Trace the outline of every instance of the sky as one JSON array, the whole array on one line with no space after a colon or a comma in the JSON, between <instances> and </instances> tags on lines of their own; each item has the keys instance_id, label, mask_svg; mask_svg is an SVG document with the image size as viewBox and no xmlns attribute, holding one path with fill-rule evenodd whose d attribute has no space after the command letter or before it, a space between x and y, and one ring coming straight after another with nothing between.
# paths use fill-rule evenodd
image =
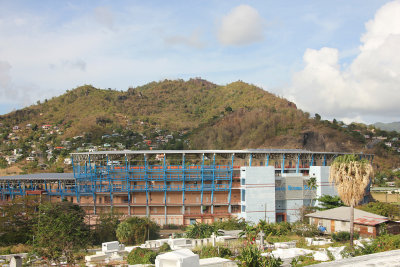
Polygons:
<instances>
[{"instance_id":1,"label":"sky","mask_svg":"<svg viewBox=\"0 0 400 267\"><path fill-rule=\"evenodd\" d=\"M201 77L217 84L224 85L239 80L259 86L268 91L292 101L300 108L312 115L318 113L325 119L336 119L349 123L353 121L366 123L399 121L400 109L400 1L368 0L238 1L203 0L183 1L137 1L133 0L95 1L40 1L0 0L0 114L5 114L12 111L61 94L80 85L90 84L96 87L122 90L165 79L187 79Z\"/></svg>"}]
</instances>

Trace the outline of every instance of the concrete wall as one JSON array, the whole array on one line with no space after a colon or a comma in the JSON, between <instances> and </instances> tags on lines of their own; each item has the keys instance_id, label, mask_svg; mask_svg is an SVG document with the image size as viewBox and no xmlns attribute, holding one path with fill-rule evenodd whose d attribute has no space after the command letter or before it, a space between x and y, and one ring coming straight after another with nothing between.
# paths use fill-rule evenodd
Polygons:
<instances>
[{"instance_id":1,"label":"concrete wall","mask_svg":"<svg viewBox=\"0 0 400 267\"><path fill-rule=\"evenodd\" d=\"M241 197L242 207L243 205L241 216L247 220L256 223L261 219L266 219L271 223L275 222L276 217L275 204L275 168L272 166L265 166L261 167L241 167L241 176L242 182Z\"/></svg>"},{"instance_id":2,"label":"concrete wall","mask_svg":"<svg viewBox=\"0 0 400 267\"><path fill-rule=\"evenodd\" d=\"M317 192L317 198L323 195L329 195L336 196L337 192L334 186L330 183L329 182L329 175L330 167L328 166L312 166L310 167L309 176L312 177L316 177L317 189L316 194Z\"/></svg>"},{"instance_id":3,"label":"concrete wall","mask_svg":"<svg viewBox=\"0 0 400 267\"><path fill-rule=\"evenodd\" d=\"M295 222L301 219L300 209L304 206L304 202L303 200L295 199L293 200L290 199L286 200L286 218L287 222Z\"/></svg>"}]
</instances>

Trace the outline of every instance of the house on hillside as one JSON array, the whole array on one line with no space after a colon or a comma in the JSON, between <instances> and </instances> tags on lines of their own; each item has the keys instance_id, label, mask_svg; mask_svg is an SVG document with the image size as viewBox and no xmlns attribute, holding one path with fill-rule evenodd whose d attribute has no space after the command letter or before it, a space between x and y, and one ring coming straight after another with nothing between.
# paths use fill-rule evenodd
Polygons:
<instances>
[{"instance_id":1,"label":"house on hillside","mask_svg":"<svg viewBox=\"0 0 400 267\"><path fill-rule=\"evenodd\" d=\"M9 165L10 165L16 162L17 160L17 156L6 156L5 158L8 164Z\"/></svg>"},{"instance_id":2,"label":"house on hillside","mask_svg":"<svg viewBox=\"0 0 400 267\"><path fill-rule=\"evenodd\" d=\"M392 147L392 143L390 142L385 142L385 145L388 147Z\"/></svg>"},{"instance_id":3,"label":"house on hillside","mask_svg":"<svg viewBox=\"0 0 400 267\"><path fill-rule=\"evenodd\" d=\"M377 237L380 233L381 229L386 229L388 233L395 234L400 234L400 223L392 221L385 217L357 209L354 209L354 231L359 233L361 237ZM331 209L323 211L319 211L305 215L310 220L310 224L313 224L325 227L328 234L336 232L345 231L350 232L350 207L339 207L337 208Z\"/></svg>"},{"instance_id":4,"label":"house on hillside","mask_svg":"<svg viewBox=\"0 0 400 267\"><path fill-rule=\"evenodd\" d=\"M27 157L26 156L26 161L35 161L35 158L31 156Z\"/></svg>"},{"instance_id":5,"label":"house on hillside","mask_svg":"<svg viewBox=\"0 0 400 267\"><path fill-rule=\"evenodd\" d=\"M44 130L48 130L51 129L51 125L47 125L49 124L45 125L42 125L42 129Z\"/></svg>"}]
</instances>

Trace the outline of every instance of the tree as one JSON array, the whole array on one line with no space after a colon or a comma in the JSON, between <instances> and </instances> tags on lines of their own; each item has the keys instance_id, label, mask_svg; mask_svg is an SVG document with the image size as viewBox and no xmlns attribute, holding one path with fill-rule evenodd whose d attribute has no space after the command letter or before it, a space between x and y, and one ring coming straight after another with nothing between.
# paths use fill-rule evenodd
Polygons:
<instances>
[{"instance_id":1,"label":"tree","mask_svg":"<svg viewBox=\"0 0 400 267\"><path fill-rule=\"evenodd\" d=\"M317 113L315 113L315 119L316 121L320 121L321 120L321 116Z\"/></svg>"},{"instance_id":2,"label":"tree","mask_svg":"<svg viewBox=\"0 0 400 267\"><path fill-rule=\"evenodd\" d=\"M354 155L344 155L336 158L332 164L331 163L329 180L334 183L341 199L345 205L350 206L350 246L353 247L354 221L354 207L359 204L366 194L366 189L370 184L373 174L373 167L366 160L361 160Z\"/></svg>"},{"instance_id":3,"label":"tree","mask_svg":"<svg viewBox=\"0 0 400 267\"><path fill-rule=\"evenodd\" d=\"M18 198L14 199L12 202L0 207L0 213L4 216L0 216L0 245L10 245L22 243L26 243L32 240L33 232L34 225L36 224L37 214L36 210L39 205L39 199L35 197L29 196L30 197Z\"/></svg>"},{"instance_id":4,"label":"tree","mask_svg":"<svg viewBox=\"0 0 400 267\"><path fill-rule=\"evenodd\" d=\"M96 221L96 226L95 230L93 234L94 242L94 244L100 244L104 242L107 242L112 241L117 239L116 235L116 231L120 222L120 214L115 213L112 209L111 212L105 213L100 214L99 218Z\"/></svg>"},{"instance_id":5,"label":"tree","mask_svg":"<svg viewBox=\"0 0 400 267\"><path fill-rule=\"evenodd\" d=\"M212 234L218 230L215 225L212 225L204 223L196 223L192 225L189 225L186 229L186 233L185 231L186 237L195 239L204 238L209 238Z\"/></svg>"},{"instance_id":6,"label":"tree","mask_svg":"<svg viewBox=\"0 0 400 267\"><path fill-rule=\"evenodd\" d=\"M390 218L390 219L394 219L394 218L399 216L400 214L398 206L393 204L380 202L371 202L369 203L358 207L362 210Z\"/></svg>"},{"instance_id":7,"label":"tree","mask_svg":"<svg viewBox=\"0 0 400 267\"><path fill-rule=\"evenodd\" d=\"M147 240L155 239L159 237L159 233L160 227L156 223L152 221L148 218L142 218L133 216L127 219L119 224L116 231L116 235L119 241L126 244L140 244Z\"/></svg>"},{"instance_id":8,"label":"tree","mask_svg":"<svg viewBox=\"0 0 400 267\"><path fill-rule=\"evenodd\" d=\"M317 199L320 207L317 209L321 210L325 210L334 208L344 206L344 204L341 200L339 196L323 195Z\"/></svg>"},{"instance_id":9,"label":"tree","mask_svg":"<svg viewBox=\"0 0 400 267\"><path fill-rule=\"evenodd\" d=\"M245 228L247 223L246 222L243 218L230 217L228 220L220 221L215 221L213 224L217 230L221 229L226 230L242 230Z\"/></svg>"},{"instance_id":10,"label":"tree","mask_svg":"<svg viewBox=\"0 0 400 267\"><path fill-rule=\"evenodd\" d=\"M307 186L310 190L314 190L318 188L317 187L316 178L314 177L310 177L306 182Z\"/></svg>"},{"instance_id":11,"label":"tree","mask_svg":"<svg viewBox=\"0 0 400 267\"><path fill-rule=\"evenodd\" d=\"M2 169L7 168L8 164L5 158L1 157L0 158L0 168Z\"/></svg>"},{"instance_id":12,"label":"tree","mask_svg":"<svg viewBox=\"0 0 400 267\"><path fill-rule=\"evenodd\" d=\"M40 256L47 258L49 262L53 261L59 263L61 257L65 257L68 264L73 264L75 260L75 253L82 249L86 248L90 241L90 236L89 227L84 223L85 215L84 211L80 206L64 201L59 203L47 203L39 205L39 213L38 222L35 230L34 251Z\"/></svg>"}]
</instances>

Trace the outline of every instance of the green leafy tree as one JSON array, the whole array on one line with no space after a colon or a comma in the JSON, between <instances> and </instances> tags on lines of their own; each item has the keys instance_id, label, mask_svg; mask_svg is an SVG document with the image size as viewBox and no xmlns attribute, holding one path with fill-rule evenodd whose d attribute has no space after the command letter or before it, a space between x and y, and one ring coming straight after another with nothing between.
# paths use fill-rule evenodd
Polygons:
<instances>
[{"instance_id":1,"label":"green leafy tree","mask_svg":"<svg viewBox=\"0 0 400 267\"><path fill-rule=\"evenodd\" d=\"M10 203L0 207L0 214L3 216L0 216L0 245L10 245L22 243L26 243L32 240L33 234L33 228L36 223L37 215L36 211L39 205L40 199L35 197L29 197L19 198L15 199Z\"/></svg>"},{"instance_id":2,"label":"green leafy tree","mask_svg":"<svg viewBox=\"0 0 400 267\"><path fill-rule=\"evenodd\" d=\"M370 203L357 207L362 210L390 218L391 219L393 219L400 216L400 212L398 206L393 204L380 202L370 202Z\"/></svg>"},{"instance_id":3,"label":"green leafy tree","mask_svg":"<svg viewBox=\"0 0 400 267\"><path fill-rule=\"evenodd\" d=\"M156 223L152 221L148 218L134 217L130 217L124 221L119 224L116 231L116 235L119 241L125 244L140 244L147 240L156 239L159 237L159 233L160 227Z\"/></svg>"},{"instance_id":4,"label":"green leafy tree","mask_svg":"<svg viewBox=\"0 0 400 267\"><path fill-rule=\"evenodd\" d=\"M317 187L316 178L314 177L310 177L307 181L306 183L308 187L309 188L311 189L309 190L313 190L317 189Z\"/></svg>"},{"instance_id":5,"label":"green leafy tree","mask_svg":"<svg viewBox=\"0 0 400 267\"><path fill-rule=\"evenodd\" d=\"M84 221L85 217L85 211L79 206L65 201L58 203L47 203L39 205L39 211L38 222L35 231L34 249L37 254L42 257L47 258L49 262L53 261L54 262L59 263L62 257L65 257L68 264L73 264L75 261L75 254L89 245L90 241L90 234L88 225L86 225Z\"/></svg>"},{"instance_id":6,"label":"green leafy tree","mask_svg":"<svg viewBox=\"0 0 400 267\"><path fill-rule=\"evenodd\" d=\"M196 223L188 226L185 231L186 237L195 239L204 238L208 238L214 233L217 231L216 227L213 225L208 224L204 223Z\"/></svg>"},{"instance_id":7,"label":"green leafy tree","mask_svg":"<svg viewBox=\"0 0 400 267\"><path fill-rule=\"evenodd\" d=\"M340 198L339 196L323 195L317 199L320 206L318 209L321 210L325 210L334 208L344 206L344 204Z\"/></svg>"},{"instance_id":8,"label":"green leafy tree","mask_svg":"<svg viewBox=\"0 0 400 267\"><path fill-rule=\"evenodd\" d=\"M93 240L94 244L100 244L104 242L107 242L112 241L117 239L116 232L117 228L120 223L120 214L116 213L115 213L113 209L111 212L105 213L101 213L96 221L96 226L93 235Z\"/></svg>"},{"instance_id":9,"label":"green leafy tree","mask_svg":"<svg viewBox=\"0 0 400 267\"><path fill-rule=\"evenodd\" d=\"M221 229L226 230L243 230L246 226L247 225L246 221L242 218L241 218L232 217L227 220L221 221L215 221L213 224L217 230Z\"/></svg>"}]
</instances>

